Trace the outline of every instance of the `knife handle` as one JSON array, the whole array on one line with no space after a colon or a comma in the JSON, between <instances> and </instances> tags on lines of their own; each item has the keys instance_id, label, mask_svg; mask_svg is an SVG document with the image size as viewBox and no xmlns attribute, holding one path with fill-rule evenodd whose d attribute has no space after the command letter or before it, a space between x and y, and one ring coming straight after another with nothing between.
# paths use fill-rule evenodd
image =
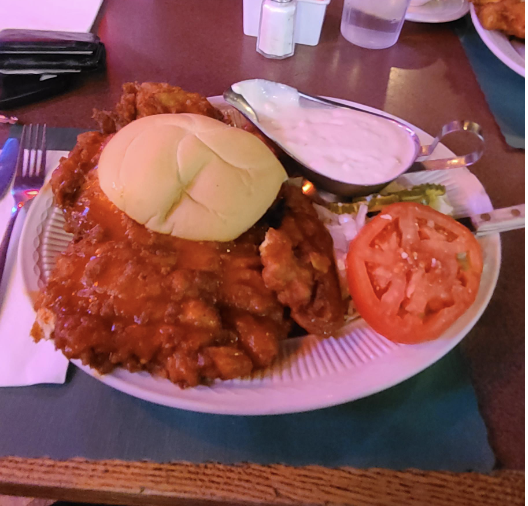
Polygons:
<instances>
[{"instance_id":1,"label":"knife handle","mask_svg":"<svg viewBox=\"0 0 528 506\"><path fill-rule=\"evenodd\" d=\"M525 227L525 204L499 209L490 212L477 215L470 217L475 229L477 237L494 233L508 231Z\"/></svg>"}]
</instances>

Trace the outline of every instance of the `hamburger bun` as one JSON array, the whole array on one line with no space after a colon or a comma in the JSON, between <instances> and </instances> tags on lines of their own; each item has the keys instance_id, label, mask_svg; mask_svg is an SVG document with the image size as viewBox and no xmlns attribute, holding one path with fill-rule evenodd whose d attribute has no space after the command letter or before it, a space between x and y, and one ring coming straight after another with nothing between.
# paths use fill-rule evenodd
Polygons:
<instances>
[{"instance_id":1,"label":"hamburger bun","mask_svg":"<svg viewBox=\"0 0 528 506\"><path fill-rule=\"evenodd\" d=\"M191 240L228 241L235 239L257 222L272 204L287 176L283 167L267 146L254 135L205 116L190 114L160 114L135 120L117 132L104 148L99 161L98 175L101 188L111 202L133 219L154 231Z\"/></svg>"}]
</instances>

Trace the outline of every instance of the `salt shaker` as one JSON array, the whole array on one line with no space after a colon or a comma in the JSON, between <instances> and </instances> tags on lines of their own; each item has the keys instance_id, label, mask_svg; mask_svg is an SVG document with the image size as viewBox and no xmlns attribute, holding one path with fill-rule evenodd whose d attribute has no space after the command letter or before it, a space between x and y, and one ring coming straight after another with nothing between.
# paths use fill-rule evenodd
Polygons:
<instances>
[{"instance_id":1,"label":"salt shaker","mask_svg":"<svg viewBox=\"0 0 528 506\"><path fill-rule=\"evenodd\" d=\"M260 22L257 43L257 52L268 58L281 59L289 57L294 54L295 47L294 36L295 18L297 5L295 0L263 0L261 11Z\"/></svg>"}]
</instances>

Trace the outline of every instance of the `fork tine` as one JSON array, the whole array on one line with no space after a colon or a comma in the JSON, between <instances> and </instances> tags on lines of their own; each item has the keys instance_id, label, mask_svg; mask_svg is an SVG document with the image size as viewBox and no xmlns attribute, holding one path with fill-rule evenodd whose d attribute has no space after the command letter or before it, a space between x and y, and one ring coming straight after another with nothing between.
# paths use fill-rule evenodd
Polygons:
<instances>
[{"instance_id":1,"label":"fork tine","mask_svg":"<svg viewBox=\"0 0 528 506\"><path fill-rule=\"evenodd\" d=\"M45 175L46 159L46 125L36 124L23 125L19 152L17 157L16 170L16 175L25 178L38 178L43 179ZM38 181L34 181L32 184L39 185Z\"/></svg>"},{"instance_id":2,"label":"fork tine","mask_svg":"<svg viewBox=\"0 0 528 506\"><path fill-rule=\"evenodd\" d=\"M28 176L34 176L35 174L36 167L38 155L38 141L40 125L36 124L34 127L34 132L32 132L29 149L30 149L29 153Z\"/></svg>"},{"instance_id":3,"label":"fork tine","mask_svg":"<svg viewBox=\"0 0 528 506\"><path fill-rule=\"evenodd\" d=\"M30 172L31 164L31 155L33 140L34 124L27 125L28 126L26 143L24 157L23 176L28 177Z\"/></svg>"},{"instance_id":4,"label":"fork tine","mask_svg":"<svg viewBox=\"0 0 528 506\"><path fill-rule=\"evenodd\" d=\"M24 161L25 147L27 142L28 136L28 130L27 125L24 125L22 131L20 142L19 150L16 164L16 168L15 173L18 175L23 175Z\"/></svg>"},{"instance_id":5,"label":"fork tine","mask_svg":"<svg viewBox=\"0 0 528 506\"><path fill-rule=\"evenodd\" d=\"M36 127L36 125L30 124L28 128L28 141L26 147L27 154L26 155L24 172L24 176L28 177L31 176L31 170L33 162L33 148L35 143L34 138Z\"/></svg>"},{"instance_id":6,"label":"fork tine","mask_svg":"<svg viewBox=\"0 0 528 506\"><path fill-rule=\"evenodd\" d=\"M47 148L46 145L46 125L45 123L42 127L42 135L40 147L41 156L40 160L40 164L38 169L36 175L41 176L45 175L46 161Z\"/></svg>"}]
</instances>

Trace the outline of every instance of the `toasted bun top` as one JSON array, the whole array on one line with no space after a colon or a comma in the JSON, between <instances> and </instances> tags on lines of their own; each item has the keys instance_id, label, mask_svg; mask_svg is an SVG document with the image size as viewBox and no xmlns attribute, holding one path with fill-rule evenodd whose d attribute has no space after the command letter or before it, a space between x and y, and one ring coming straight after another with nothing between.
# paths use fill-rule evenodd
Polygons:
<instances>
[{"instance_id":1,"label":"toasted bun top","mask_svg":"<svg viewBox=\"0 0 528 506\"><path fill-rule=\"evenodd\" d=\"M235 239L257 222L271 205L286 177L285 170L267 146L255 136L245 131L228 126L221 122L204 116L192 114L163 114L145 117L132 122L120 130L106 145L99 160L98 173L101 188L108 198L120 209L133 219L152 230L191 240L229 241Z\"/></svg>"}]
</instances>

